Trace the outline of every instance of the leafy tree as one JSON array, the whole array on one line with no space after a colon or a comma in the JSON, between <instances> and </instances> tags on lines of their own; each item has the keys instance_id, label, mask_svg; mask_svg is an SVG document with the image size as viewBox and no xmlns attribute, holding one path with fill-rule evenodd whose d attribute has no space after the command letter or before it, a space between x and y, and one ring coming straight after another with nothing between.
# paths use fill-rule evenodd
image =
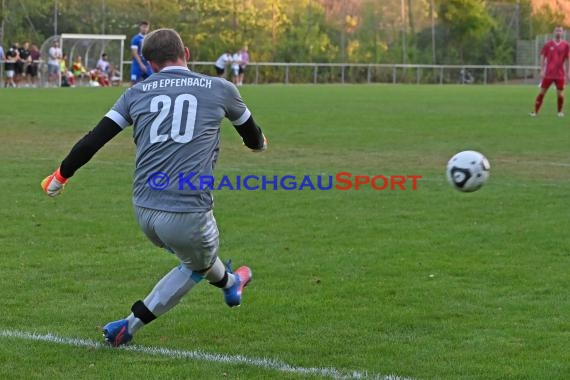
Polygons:
<instances>
[{"instance_id":1,"label":"leafy tree","mask_svg":"<svg viewBox=\"0 0 570 380\"><path fill-rule=\"evenodd\" d=\"M315 62L328 62L333 61L338 54L338 48L330 38L330 34L333 30L334 26L327 23L325 19L325 11L323 6L311 0L299 0L296 9L304 9L304 12L295 11L290 13L287 17L290 21L284 29L283 33L279 40L280 51L276 52L275 58L279 61L292 62L298 61Z\"/></svg>"},{"instance_id":2,"label":"leafy tree","mask_svg":"<svg viewBox=\"0 0 570 380\"><path fill-rule=\"evenodd\" d=\"M483 39L487 36L490 29L495 25L495 21L491 17L488 12L484 1L480 0L440 0L439 15L441 22L447 30L447 41L449 45L450 57L457 59L462 63L466 63L471 56L469 48L482 43Z\"/></svg>"},{"instance_id":3,"label":"leafy tree","mask_svg":"<svg viewBox=\"0 0 570 380\"><path fill-rule=\"evenodd\" d=\"M562 10L557 8L553 8L546 4L545 4L535 12L532 22L533 29L536 34L543 34L552 33L556 26L565 26L565 15Z\"/></svg>"},{"instance_id":4,"label":"leafy tree","mask_svg":"<svg viewBox=\"0 0 570 380\"><path fill-rule=\"evenodd\" d=\"M245 44L249 45L253 61L399 63L403 61L415 63L433 63L432 31L436 32L436 63L513 63L516 38L531 39L537 34L551 33L554 27L564 23L564 14L561 9L546 5L532 13L531 0L293 0L101 0L90 2L75 0L5 0L0 17L4 22L3 46L13 41L29 41L40 44L54 33L54 4L58 5L57 32L124 34L129 38L137 32L139 20L150 20L152 28L171 27L178 30L191 50L193 60L208 61L216 59L224 50L235 51ZM436 25L432 30L430 6L436 4L434 15ZM511 10L516 10L518 25L513 30Z\"/></svg>"}]
</instances>

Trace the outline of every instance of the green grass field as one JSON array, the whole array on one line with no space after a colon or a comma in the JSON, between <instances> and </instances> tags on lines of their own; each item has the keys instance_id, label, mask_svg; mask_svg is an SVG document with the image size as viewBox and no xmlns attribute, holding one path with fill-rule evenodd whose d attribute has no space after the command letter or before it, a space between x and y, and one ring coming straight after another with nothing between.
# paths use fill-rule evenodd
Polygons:
<instances>
[{"instance_id":1,"label":"green grass field","mask_svg":"<svg viewBox=\"0 0 570 380\"><path fill-rule=\"evenodd\" d=\"M38 183L58 166L73 144L95 125L120 94L121 89L0 90L0 173L2 193L0 287L0 379L60 378L123 379L219 379L318 378L302 369L319 368L337 369L337 375L379 377L392 374L415 379L567 379L570 373L570 274L570 118L556 118L554 91L548 94L540 117L528 118L537 88L533 86L275 86L243 87L241 93L271 142L266 154L250 154L227 120L223 125L221 156L216 175L319 175L347 171L357 174L422 174L416 191L376 191L368 187L358 191L217 191L215 213L221 233L221 257L252 266L255 278L244 294L244 306L229 310L218 290L202 282L177 307L145 328L135 338L136 345L252 358L241 363L171 357L132 351L32 340L28 333L101 341L100 326L126 315L133 301L145 296L159 278L177 264L174 257L153 247L138 229L131 206L131 186L134 157L131 128L118 136L73 177L62 196L53 200L43 194ZM482 151L492 163L491 178L482 190L469 194L458 193L447 184L443 171L450 156L465 148ZM299 367L291 372L254 364L261 357Z\"/></svg>"}]
</instances>

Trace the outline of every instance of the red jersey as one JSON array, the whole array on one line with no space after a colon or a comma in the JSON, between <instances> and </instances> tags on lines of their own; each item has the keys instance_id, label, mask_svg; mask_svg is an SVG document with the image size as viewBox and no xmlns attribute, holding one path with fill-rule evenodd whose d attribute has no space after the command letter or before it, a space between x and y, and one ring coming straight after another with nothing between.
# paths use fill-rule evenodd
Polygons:
<instances>
[{"instance_id":1,"label":"red jersey","mask_svg":"<svg viewBox=\"0 0 570 380\"><path fill-rule=\"evenodd\" d=\"M540 55L546 58L546 65L545 78L550 79L565 79L565 74L564 65L570 54L570 45L564 40L557 42L554 40L549 40L543 47Z\"/></svg>"}]
</instances>

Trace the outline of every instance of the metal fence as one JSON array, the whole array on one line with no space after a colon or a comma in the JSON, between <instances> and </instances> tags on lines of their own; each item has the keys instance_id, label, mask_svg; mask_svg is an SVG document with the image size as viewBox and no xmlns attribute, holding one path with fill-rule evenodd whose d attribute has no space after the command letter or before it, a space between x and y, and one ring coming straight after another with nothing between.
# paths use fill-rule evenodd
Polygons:
<instances>
[{"instance_id":1,"label":"metal fence","mask_svg":"<svg viewBox=\"0 0 570 380\"><path fill-rule=\"evenodd\" d=\"M403 64L347 64L311 63L292 63L254 62L247 65L244 83L249 84L330 84L334 83L343 84L373 83L412 84L514 84L535 84L539 82L540 67L536 66L454 65L425 65ZM197 72L215 76L214 62L207 62L189 62L190 69ZM47 65L42 60L39 65L39 77L37 82L39 87L45 87L47 83ZM131 62L126 60L123 64L123 81L128 83ZM0 69L0 81L4 88L4 71ZM231 79L229 70L226 70L226 79Z\"/></svg>"},{"instance_id":2,"label":"metal fence","mask_svg":"<svg viewBox=\"0 0 570 380\"><path fill-rule=\"evenodd\" d=\"M405 84L494 84L537 83L539 76L540 68L536 66L452 65L381 64L337 64L315 63L250 63L246 70L246 83L259 84L281 83L285 84L306 83L318 84L331 83L382 83ZM214 75L213 62L192 62L188 65L194 71Z\"/></svg>"}]
</instances>

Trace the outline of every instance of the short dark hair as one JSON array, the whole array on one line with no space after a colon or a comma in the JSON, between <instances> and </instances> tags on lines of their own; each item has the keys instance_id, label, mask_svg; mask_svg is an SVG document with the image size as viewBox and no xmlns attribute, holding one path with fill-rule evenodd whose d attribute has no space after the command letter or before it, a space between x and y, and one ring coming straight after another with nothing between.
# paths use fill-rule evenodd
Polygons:
<instances>
[{"instance_id":1,"label":"short dark hair","mask_svg":"<svg viewBox=\"0 0 570 380\"><path fill-rule=\"evenodd\" d=\"M149 25L149 22L145 20L144 20L140 22L139 25L140 26L144 25L147 26Z\"/></svg>"},{"instance_id":2,"label":"short dark hair","mask_svg":"<svg viewBox=\"0 0 570 380\"><path fill-rule=\"evenodd\" d=\"M146 59L155 63L160 66L166 62L172 62L178 59L184 59L185 55L184 44L179 34L173 29L168 29L164 28L152 31L143 39L142 54Z\"/></svg>"}]
</instances>

